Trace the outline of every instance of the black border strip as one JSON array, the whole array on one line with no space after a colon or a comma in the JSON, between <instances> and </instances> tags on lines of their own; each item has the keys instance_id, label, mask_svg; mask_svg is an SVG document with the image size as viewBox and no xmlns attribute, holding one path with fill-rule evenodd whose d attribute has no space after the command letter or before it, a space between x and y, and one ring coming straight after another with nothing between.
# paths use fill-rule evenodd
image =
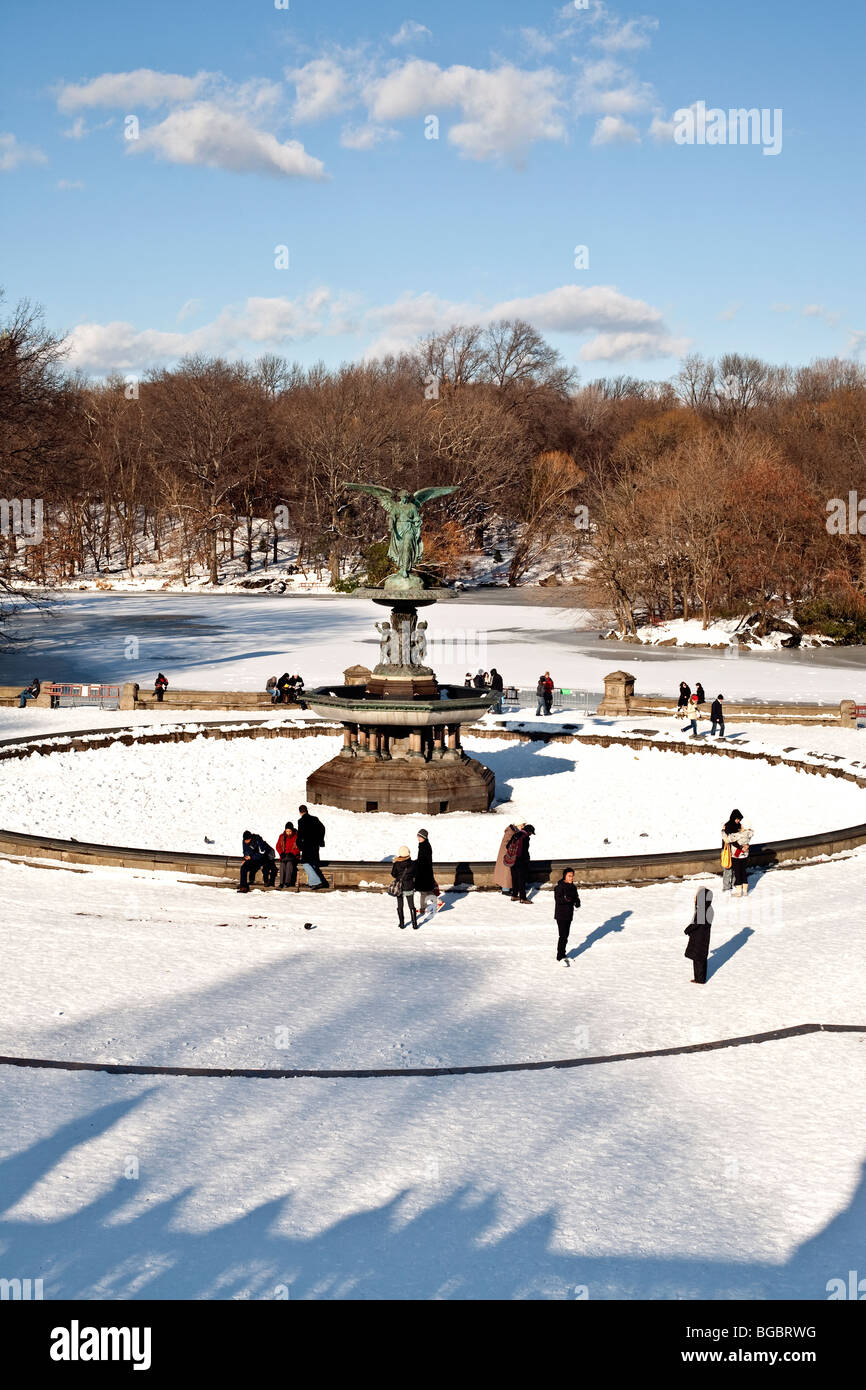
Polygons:
<instances>
[{"instance_id":1,"label":"black border strip","mask_svg":"<svg viewBox=\"0 0 866 1390\"><path fill-rule=\"evenodd\" d=\"M785 1039L820 1032L856 1034L866 1032L866 1025L808 1023L749 1035L675 1047L569 1059L446 1067L412 1067L393 1069L293 1069L205 1068L54 1060L0 1056L0 1066L123 1075L264 1079L388 1079L503 1074L532 1071L561 1070L612 1063L692 1054Z\"/></svg>"}]
</instances>

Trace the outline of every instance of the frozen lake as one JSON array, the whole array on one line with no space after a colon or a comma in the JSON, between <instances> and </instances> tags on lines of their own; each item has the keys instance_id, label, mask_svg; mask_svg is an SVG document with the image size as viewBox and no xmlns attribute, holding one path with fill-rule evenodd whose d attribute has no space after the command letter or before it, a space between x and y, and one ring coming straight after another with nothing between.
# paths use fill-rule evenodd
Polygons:
<instances>
[{"instance_id":1,"label":"frozen lake","mask_svg":"<svg viewBox=\"0 0 866 1390\"><path fill-rule=\"evenodd\" d=\"M115 682L133 679L147 687L161 668L175 687L261 689L269 675L300 671L309 685L335 681L350 664L375 665L379 644L373 624L382 612L368 601L336 596L94 594L61 595L46 614L26 614L13 629L25 641L13 652L0 654L0 683L26 683L36 673L43 679ZM461 682L466 672L497 667L508 683L533 688L540 672L549 669L558 685L601 692L604 674L623 666L635 674L639 693L674 694L680 678L702 682L709 696L721 690L729 699L752 698L837 702L844 697L866 701L866 647L732 654L686 649L640 647L598 640L598 615L568 604L572 594L487 590L429 608L430 662L442 678Z\"/></svg>"}]
</instances>

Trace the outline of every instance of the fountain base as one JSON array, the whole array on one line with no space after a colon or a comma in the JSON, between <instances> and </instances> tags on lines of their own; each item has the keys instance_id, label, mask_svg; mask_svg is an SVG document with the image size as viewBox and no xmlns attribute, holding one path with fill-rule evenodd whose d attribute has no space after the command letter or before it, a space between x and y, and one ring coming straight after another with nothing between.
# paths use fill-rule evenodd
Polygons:
<instances>
[{"instance_id":1,"label":"fountain base","mask_svg":"<svg viewBox=\"0 0 866 1390\"><path fill-rule=\"evenodd\" d=\"M456 811L488 811L494 798L495 776L489 768L459 752L446 752L444 756L427 761L423 756L386 758L373 756L348 758L338 755L311 774L306 785L306 803L363 812L387 812L430 816Z\"/></svg>"}]
</instances>

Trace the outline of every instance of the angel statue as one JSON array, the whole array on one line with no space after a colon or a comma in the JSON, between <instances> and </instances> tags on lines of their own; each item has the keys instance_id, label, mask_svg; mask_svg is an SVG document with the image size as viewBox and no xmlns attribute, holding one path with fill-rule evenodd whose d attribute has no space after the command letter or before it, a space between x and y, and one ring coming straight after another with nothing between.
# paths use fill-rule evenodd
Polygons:
<instances>
[{"instance_id":1,"label":"angel statue","mask_svg":"<svg viewBox=\"0 0 866 1390\"><path fill-rule=\"evenodd\" d=\"M423 544L421 534L421 514L423 506L435 497L449 495L458 489L454 486L439 486L422 489L412 494L403 489L396 493L392 490L381 486L366 484L346 484L347 489L366 493L374 497L381 503L389 518L390 536L388 555L395 565L400 576L408 579L423 555Z\"/></svg>"}]
</instances>

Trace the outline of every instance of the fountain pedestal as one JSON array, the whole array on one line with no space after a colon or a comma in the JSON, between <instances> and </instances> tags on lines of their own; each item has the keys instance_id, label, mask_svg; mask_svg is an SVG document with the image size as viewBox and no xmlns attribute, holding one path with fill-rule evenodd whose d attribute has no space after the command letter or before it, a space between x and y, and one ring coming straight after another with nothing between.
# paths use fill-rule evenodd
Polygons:
<instances>
[{"instance_id":1,"label":"fountain pedestal","mask_svg":"<svg viewBox=\"0 0 866 1390\"><path fill-rule=\"evenodd\" d=\"M385 811L434 815L451 811L488 811L495 794L495 778L490 769L463 753L460 737L461 724L473 722L496 702L496 693L440 684L427 664L426 621L418 619L418 610L436 602L438 596L404 580L401 585L357 592L358 598L368 598L391 611L388 620L376 624L380 637L380 660L364 686L323 687L306 693L307 704L316 713L344 724L344 744L340 752L307 779L306 802L359 811ZM443 591L441 597L455 597L450 591Z\"/></svg>"}]
</instances>

